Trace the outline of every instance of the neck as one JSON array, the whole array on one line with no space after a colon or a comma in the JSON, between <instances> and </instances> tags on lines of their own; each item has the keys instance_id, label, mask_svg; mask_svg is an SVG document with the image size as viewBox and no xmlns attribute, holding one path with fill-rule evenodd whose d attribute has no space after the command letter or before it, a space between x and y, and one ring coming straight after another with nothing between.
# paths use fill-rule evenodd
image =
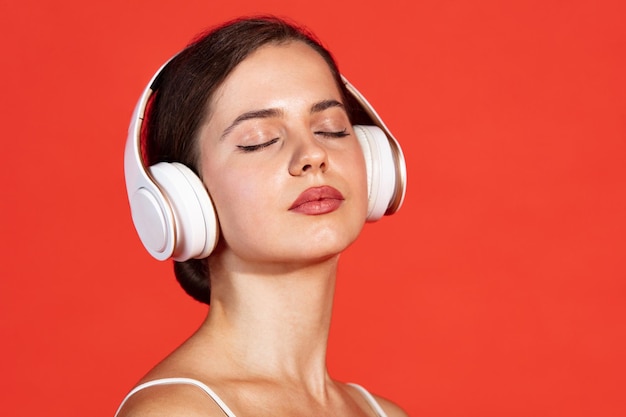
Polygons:
<instances>
[{"instance_id":1,"label":"neck","mask_svg":"<svg viewBox=\"0 0 626 417\"><path fill-rule=\"evenodd\" d=\"M326 381L326 352L331 316L338 256L309 265L287 266L268 265L243 268L222 267L219 263L211 265L212 287L211 308L204 328L217 337L210 338L223 347L235 364L246 372L264 378L299 381L318 386Z\"/></svg>"}]
</instances>

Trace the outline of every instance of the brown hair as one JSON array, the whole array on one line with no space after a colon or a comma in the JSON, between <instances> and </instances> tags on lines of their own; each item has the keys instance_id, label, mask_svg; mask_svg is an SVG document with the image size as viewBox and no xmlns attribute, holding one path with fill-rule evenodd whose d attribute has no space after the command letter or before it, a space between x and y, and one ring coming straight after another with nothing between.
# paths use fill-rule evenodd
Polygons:
<instances>
[{"instance_id":1,"label":"brown hair","mask_svg":"<svg viewBox=\"0 0 626 417\"><path fill-rule=\"evenodd\" d=\"M346 107L350 109L349 96L333 57L309 31L279 18L268 16L261 16L231 21L200 35L166 65L152 86L154 94L146 115L144 152L149 166L159 162L181 162L198 174L199 153L196 134L209 112L208 104L213 94L235 67L258 48L268 44L281 44L297 41L307 44L320 54L327 63L343 96ZM210 299L210 285L207 259L194 259L184 262L174 262L174 269L177 280L186 292L196 300L208 304Z\"/></svg>"}]
</instances>

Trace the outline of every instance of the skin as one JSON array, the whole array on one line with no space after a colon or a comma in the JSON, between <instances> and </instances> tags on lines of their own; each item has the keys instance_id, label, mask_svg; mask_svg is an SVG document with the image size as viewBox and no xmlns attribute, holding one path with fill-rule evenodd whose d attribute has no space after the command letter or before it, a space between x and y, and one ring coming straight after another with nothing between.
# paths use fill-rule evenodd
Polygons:
<instances>
[{"instance_id":1,"label":"skin","mask_svg":"<svg viewBox=\"0 0 626 417\"><path fill-rule=\"evenodd\" d=\"M212 297L208 317L196 333L148 374L143 381L172 376L196 378L210 386L238 416L375 416L374 412L353 388L331 379L326 368L326 352L338 258L341 252L357 238L365 221L367 206L367 187L363 156L343 106L340 93L324 60L312 49L302 42L261 47L235 68L211 99L207 119L199 134L200 172L216 207L222 234L217 250L210 258ZM133 396L122 411L121 416L224 416L219 409L201 390L188 386L152 387ZM305 190L323 185L334 187L344 198L325 214L303 213L289 208ZM406 416L398 406L382 398L377 398L389 416Z\"/></svg>"}]
</instances>

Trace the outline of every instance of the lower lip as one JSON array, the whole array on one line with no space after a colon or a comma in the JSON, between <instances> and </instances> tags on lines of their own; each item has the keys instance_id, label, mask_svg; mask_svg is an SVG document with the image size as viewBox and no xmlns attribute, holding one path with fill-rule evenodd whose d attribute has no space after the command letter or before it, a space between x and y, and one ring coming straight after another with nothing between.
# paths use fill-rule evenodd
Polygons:
<instances>
[{"instance_id":1,"label":"lower lip","mask_svg":"<svg viewBox=\"0 0 626 417\"><path fill-rule=\"evenodd\" d=\"M300 205L291 209L292 212L295 212L308 215L317 215L326 214L334 211L338 209L342 204L343 200L335 199L323 199L319 200L307 202Z\"/></svg>"}]
</instances>

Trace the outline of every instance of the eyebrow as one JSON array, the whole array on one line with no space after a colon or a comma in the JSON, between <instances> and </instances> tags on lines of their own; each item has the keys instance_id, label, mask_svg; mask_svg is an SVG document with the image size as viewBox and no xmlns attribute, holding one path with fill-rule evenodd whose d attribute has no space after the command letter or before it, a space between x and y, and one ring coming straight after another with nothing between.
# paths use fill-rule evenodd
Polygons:
<instances>
[{"instance_id":1,"label":"eyebrow","mask_svg":"<svg viewBox=\"0 0 626 417\"><path fill-rule=\"evenodd\" d=\"M337 107L344 109L346 109L344 105L338 101L333 99L329 99L331 100L324 100L314 104L311 108L310 112L313 114L314 113L322 112L323 111L330 108Z\"/></svg>"},{"instance_id":2,"label":"eyebrow","mask_svg":"<svg viewBox=\"0 0 626 417\"><path fill-rule=\"evenodd\" d=\"M271 108L267 109L263 109L246 112L238 116L229 127L225 129L221 136L221 139L225 138L235 127L245 121L253 119L261 119L281 117L285 113L280 109ZM323 100L312 105L309 113L313 114L321 112L330 108L337 107L345 109L344 105L338 101L333 99Z\"/></svg>"},{"instance_id":3,"label":"eyebrow","mask_svg":"<svg viewBox=\"0 0 626 417\"><path fill-rule=\"evenodd\" d=\"M230 126L225 129L221 136L221 139L225 138L236 126L247 120L254 119L259 119L279 117L283 115L282 110L271 108L269 109L265 109L249 111L242 114L237 117Z\"/></svg>"}]
</instances>

